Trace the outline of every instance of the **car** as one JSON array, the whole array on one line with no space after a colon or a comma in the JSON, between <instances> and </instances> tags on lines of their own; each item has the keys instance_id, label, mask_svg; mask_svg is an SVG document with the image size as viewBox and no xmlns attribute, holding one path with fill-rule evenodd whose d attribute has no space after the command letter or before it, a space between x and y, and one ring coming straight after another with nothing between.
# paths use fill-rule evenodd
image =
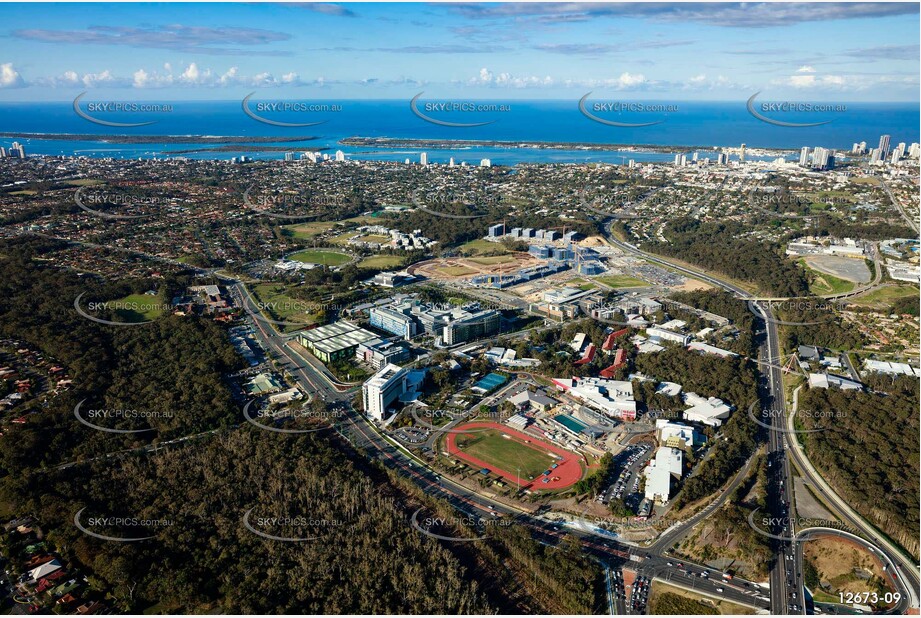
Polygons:
<instances>
[{"instance_id":1,"label":"car","mask_svg":"<svg viewBox=\"0 0 921 618\"><path fill-rule=\"evenodd\" d=\"M716 591L721 593L725 591L724 590L722 587L718 587L717 586Z\"/></svg>"}]
</instances>

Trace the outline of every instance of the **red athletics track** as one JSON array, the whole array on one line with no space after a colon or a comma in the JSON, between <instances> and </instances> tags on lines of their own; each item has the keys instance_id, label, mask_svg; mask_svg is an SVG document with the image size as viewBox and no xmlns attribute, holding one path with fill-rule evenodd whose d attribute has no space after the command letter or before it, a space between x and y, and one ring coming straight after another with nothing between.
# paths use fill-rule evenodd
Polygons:
<instances>
[{"instance_id":1,"label":"red athletics track","mask_svg":"<svg viewBox=\"0 0 921 618\"><path fill-rule=\"evenodd\" d=\"M582 469L575 454L527 434L493 422L472 422L455 427L453 431L462 433L464 429L490 428L512 437L520 442L530 441L525 446L553 453L563 458L555 461L559 466L555 469L551 469L550 478L559 477L559 480L552 480L547 483L541 483L542 475L533 480L525 479L521 489L542 490L555 490L567 488L576 483L582 476ZM482 468L487 468L511 482L516 482L516 473L500 469L460 450L456 445L456 437L459 433L449 433L446 438L446 451L450 454Z\"/></svg>"}]
</instances>

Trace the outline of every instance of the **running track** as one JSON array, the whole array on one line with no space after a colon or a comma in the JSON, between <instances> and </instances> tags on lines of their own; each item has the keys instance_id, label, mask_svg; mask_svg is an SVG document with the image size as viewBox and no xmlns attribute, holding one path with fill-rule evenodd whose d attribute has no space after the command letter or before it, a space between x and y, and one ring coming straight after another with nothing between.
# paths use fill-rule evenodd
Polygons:
<instances>
[{"instance_id":1,"label":"running track","mask_svg":"<svg viewBox=\"0 0 921 618\"><path fill-rule=\"evenodd\" d=\"M512 437L520 442L530 442L526 446L542 451L548 451L563 458L555 461L559 466L551 471L550 477L559 477L559 480L552 480L547 483L540 482L543 476L536 477L533 481L523 479L526 484L522 485L522 489L541 490L557 490L569 487L577 482L582 476L582 469L575 454L526 434L497 423L485 422L472 422L455 427L454 432L461 432L465 429L471 429L490 428ZM456 444L457 433L449 433L446 438L446 450L450 454L475 465L480 468L487 468L511 482L516 482L517 473L500 469L459 449Z\"/></svg>"}]
</instances>

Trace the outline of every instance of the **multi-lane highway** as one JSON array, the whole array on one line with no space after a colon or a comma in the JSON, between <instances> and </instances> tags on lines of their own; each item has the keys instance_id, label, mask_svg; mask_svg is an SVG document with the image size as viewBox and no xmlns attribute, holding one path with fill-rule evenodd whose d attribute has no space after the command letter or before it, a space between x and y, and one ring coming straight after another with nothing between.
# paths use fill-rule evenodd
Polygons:
<instances>
[{"instance_id":1,"label":"multi-lane highway","mask_svg":"<svg viewBox=\"0 0 921 618\"><path fill-rule=\"evenodd\" d=\"M660 554L670 546L667 539L644 551L583 530L562 530L555 523L488 498L440 476L410 452L385 437L363 416L349 407L347 421L338 425L337 431L354 445L362 448L391 468L410 478L427 493L445 500L461 512L483 518L505 516L530 527L539 541L554 544L567 534L576 536L586 551L608 564L625 565L651 577L704 594L764 610L770 608L774 614L805 613L802 554L793 540L777 542L777 557L770 576L770 600L756 584L740 580L724 581L721 573L699 565L678 565ZM777 520L789 524L771 532L795 540L798 531L792 529L791 497L793 477L788 455L791 451L783 427L784 415L776 412L785 407L777 325L769 306L756 305L756 311L765 323L766 336L760 357L764 380L762 402L764 409L774 411L766 417L778 427L770 432L769 449L777 458L771 509ZM256 320L257 337L266 350L272 353L311 396L319 396L330 403L351 401L356 389L344 389L300 356L291 354L286 348L286 337L278 333L267 320ZM752 297L747 291L710 275L670 263L608 236L612 243L622 249L732 292L744 300ZM900 566L901 585L908 587L917 582L917 568L891 547L879 542L889 560ZM669 538L677 538L696 523L696 518L669 532ZM248 298L248 292L240 282L232 282L240 299ZM917 608L917 593L901 590L910 605ZM847 521L861 531L871 529L865 522ZM874 539L880 535L874 530L866 536ZM806 467L798 460L797 466L802 470Z\"/></svg>"},{"instance_id":2,"label":"multi-lane highway","mask_svg":"<svg viewBox=\"0 0 921 618\"><path fill-rule=\"evenodd\" d=\"M915 611L919 605L919 566L855 512L842 500L811 466L792 432L792 417L788 419L789 428L785 427L786 409L777 322L769 306L761 303L751 303L755 311L764 322L766 335L761 351L760 367L764 378L762 402L766 421L773 426L769 433L769 452L775 455L772 478L772 510L780 526L780 535L791 540L777 542L777 557L771 573L771 604L772 614L805 613L802 555L801 544L794 541L800 531L793 529L795 525L791 458L807 483L819 489L822 500L836 512L844 523L858 530L881 549L880 555L895 565L898 577L893 579L898 591ZM708 274L677 265L616 239L608 230L608 240L623 251L641 256L647 260L679 271L733 293L742 299L751 302L751 295L739 287Z\"/></svg>"}]
</instances>

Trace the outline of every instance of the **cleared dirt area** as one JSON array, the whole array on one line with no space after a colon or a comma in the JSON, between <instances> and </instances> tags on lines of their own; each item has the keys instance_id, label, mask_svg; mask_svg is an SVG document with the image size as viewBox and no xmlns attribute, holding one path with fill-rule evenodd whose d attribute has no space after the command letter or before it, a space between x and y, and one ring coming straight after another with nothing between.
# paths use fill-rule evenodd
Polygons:
<instances>
[{"instance_id":1,"label":"cleared dirt area","mask_svg":"<svg viewBox=\"0 0 921 618\"><path fill-rule=\"evenodd\" d=\"M520 269L540 265L542 261L526 253L514 253L503 256L496 256L492 258L439 258L418 263L408 268L410 274L436 280L450 280L488 274L510 274Z\"/></svg>"}]
</instances>

